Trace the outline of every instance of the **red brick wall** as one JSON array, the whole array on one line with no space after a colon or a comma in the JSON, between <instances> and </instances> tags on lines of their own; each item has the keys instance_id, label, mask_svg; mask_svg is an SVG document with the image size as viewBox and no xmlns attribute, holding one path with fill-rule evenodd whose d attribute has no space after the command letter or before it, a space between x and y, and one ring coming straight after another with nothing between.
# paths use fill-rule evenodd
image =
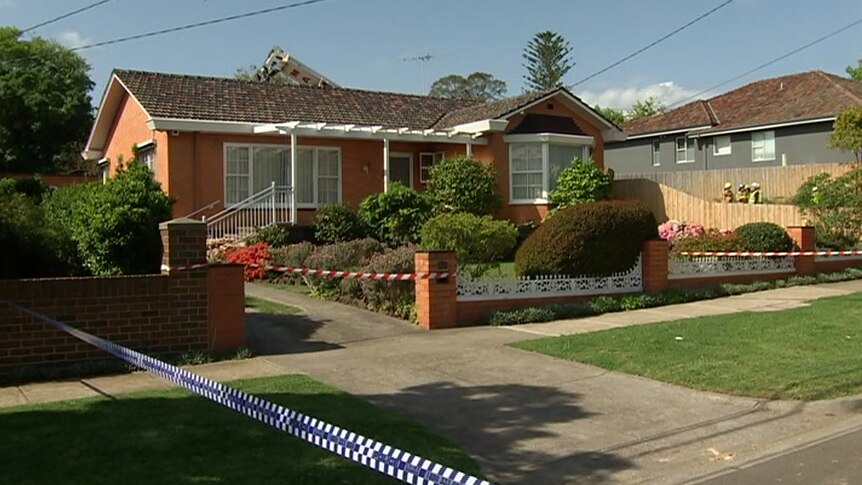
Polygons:
<instances>
[{"instance_id":1,"label":"red brick wall","mask_svg":"<svg viewBox=\"0 0 862 485\"><path fill-rule=\"evenodd\" d=\"M113 277L68 278L0 281L0 294L6 299L116 343L149 352L180 352L207 349L207 285L206 270L172 275L148 275ZM0 304L0 376L7 374L13 365L56 364L105 358L107 354L6 304Z\"/></svg>"}]
</instances>

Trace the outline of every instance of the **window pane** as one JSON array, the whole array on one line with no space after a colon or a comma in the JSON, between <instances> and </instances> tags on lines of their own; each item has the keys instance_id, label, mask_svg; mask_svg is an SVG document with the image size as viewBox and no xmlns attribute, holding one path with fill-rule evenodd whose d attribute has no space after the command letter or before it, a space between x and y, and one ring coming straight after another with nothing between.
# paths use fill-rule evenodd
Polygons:
<instances>
[{"instance_id":1,"label":"window pane","mask_svg":"<svg viewBox=\"0 0 862 485\"><path fill-rule=\"evenodd\" d=\"M319 204L323 205L324 204L338 202L338 178L318 178L318 192Z\"/></svg>"},{"instance_id":2,"label":"window pane","mask_svg":"<svg viewBox=\"0 0 862 485\"><path fill-rule=\"evenodd\" d=\"M677 150L685 150L686 148L686 139L684 138L677 138L676 140L676 144Z\"/></svg>"},{"instance_id":3,"label":"window pane","mask_svg":"<svg viewBox=\"0 0 862 485\"><path fill-rule=\"evenodd\" d=\"M297 182L295 188L297 192L297 202L305 204L314 204L314 150L309 148L299 148L297 151Z\"/></svg>"},{"instance_id":4,"label":"window pane","mask_svg":"<svg viewBox=\"0 0 862 485\"><path fill-rule=\"evenodd\" d=\"M557 184L557 180L561 172L566 168L572 165L574 158L582 159L583 155L584 147L580 146L554 145L549 145L548 184L548 190L551 191L555 189Z\"/></svg>"},{"instance_id":5,"label":"window pane","mask_svg":"<svg viewBox=\"0 0 862 485\"><path fill-rule=\"evenodd\" d=\"M227 174L243 174L248 175L249 171L249 147L241 147L229 146L226 151L227 157Z\"/></svg>"},{"instance_id":6,"label":"window pane","mask_svg":"<svg viewBox=\"0 0 862 485\"><path fill-rule=\"evenodd\" d=\"M289 152L286 148L278 147L254 147L252 156L253 174L254 181L253 186L254 194L269 187L274 181L277 186L289 185Z\"/></svg>"},{"instance_id":7,"label":"window pane","mask_svg":"<svg viewBox=\"0 0 862 485\"><path fill-rule=\"evenodd\" d=\"M226 204L234 204L240 202L249 196L248 189L248 177L239 175L227 175L225 180L226 186Z\"/></svg>"},{"instance_id":8,"label":"window pane","mask_svg":"<svg viewBox=\"0 0 862 485\"><path fill-rule=\"evenodd\" d=\"M339 154L337 150L322 150L318 150L318 176L323 177L337 177L339 174Z\"/></svg>"}]
</instances>

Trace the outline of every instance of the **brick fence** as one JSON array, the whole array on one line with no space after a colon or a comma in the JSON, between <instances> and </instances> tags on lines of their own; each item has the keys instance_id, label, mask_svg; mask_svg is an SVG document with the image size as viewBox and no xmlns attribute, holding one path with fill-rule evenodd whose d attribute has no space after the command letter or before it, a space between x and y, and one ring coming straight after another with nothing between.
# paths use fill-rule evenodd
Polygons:
<instances>
[{"instance_id":1,"label":"brick fence","mask_svg":"<svg viewBox=\"0 0 862 485\"><path fill-rule=\"evenodd\" d=\"M450 328L484 323L489 315L495 311L578 301L593 298L599 295L585 295L538 297L513 297L505 299L472 301L459 301L457 278L451 277L444 280L416 280L416 306L419 324L426 329ZM822 272L840 271L849 267L862 265L862 258L818 260L815 256L795 256L794 269L752 274L706 274L689 277L670 278L669 253L667 241L645 241L642 250L642 283L644 292L659 292L672 287L693 287L714 285L726 283L746 283L754 281L769 281L786 278L793 275L811 275ZM457 261L452 251L435 251L430 252L418 252L415 257L416 271L421 272L446 271L457 273ZM814 227L787 227L788 233L802 252L815 250Z\"/></svg>"},{"instance_id":2,"label":"brick fence","mask_svg":"<svg viewBox=\"0 0 862 485\"><path fill-rule=\"evenodd\" d=\"M146 352L173 353L201 350L221 351L245 346L244 294L241 264L162 274L107 277L89 277L13 280L0 280L0 299L8 300L119 344ZM15 366L52 365L106 358L106 354L7 305L0 303L0 377L7 375ZM160 224L164 249L163 263L168 266L202 263L206 260L206 225L198 221L180 219Z\"/></svg>"}]
</instances>

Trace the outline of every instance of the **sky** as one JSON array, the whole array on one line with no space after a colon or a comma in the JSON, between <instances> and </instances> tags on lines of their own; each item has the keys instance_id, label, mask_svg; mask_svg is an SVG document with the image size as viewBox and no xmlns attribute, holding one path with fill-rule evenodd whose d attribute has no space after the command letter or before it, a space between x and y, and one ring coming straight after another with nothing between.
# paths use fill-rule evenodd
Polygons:
<instances>
[{"instance_id":1,"label":"sky","mask_svg":"<svg viewBox=\"0 0 862 485\"><path fill-rule=\"evenodd\" d=\"M574 67L563 80L571 85L720 5L722 0L327 0L320 3L211 26L80 51L92 67L91 77L96 84L92 98L97 105L113 68L232 77L237 68L262 63L271 47L277 45L343 87L425 94L434 80L445 75L485 71L506 82L509 96L524 92L522 50L535 33L546 30L557 32L572 44ZM681 101L862 18L862 0L736 0L706 18L630 60L572 89L574 93L590 104L626 109L638 100L656 96L667 106ZM115 0L26 34L50 38L71 47L292 3L288 0ZM862 58L862 23L811 48L704 95L718 94L758 79L817 69L843 75L846 67ZM95 0L0 0L0 24L25 28L90 4ZM410 60L427 54L433 58L427 61Z\"/></svg>"}]
</instances>

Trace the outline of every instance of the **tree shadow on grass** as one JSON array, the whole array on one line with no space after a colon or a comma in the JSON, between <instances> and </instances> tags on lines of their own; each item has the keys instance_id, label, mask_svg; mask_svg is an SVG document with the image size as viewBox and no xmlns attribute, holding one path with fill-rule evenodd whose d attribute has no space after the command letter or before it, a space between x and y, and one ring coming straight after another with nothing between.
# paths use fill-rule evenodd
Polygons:
<instances>
[{"instance_id":1,"label":"tree shadow on grass","mask_svg":"<svg viewBox=\"0 0 862 485\"><path fill-rule=\"evenodd\" d=\"M4 463L0 470L0 483L30 484L203 483L307 484L394 483L391 479L205 399L176 389L123 396L116 400L89 399L11 409L0 410L0 428L3 432L0 448ZM364 401L320 384L304 376L287 376L282 378L253 380L240 387L267 399L471 474L480 474L477 464L455 445L415 423L390 412L385 412ZM267 384L277 380L288 380L292 385L275 386ZM277 387L283 392L270 392Z\"/></svg>"},{"instance_id":2,"label":"tree shadow on grass","mask_svg":"<svg viewBox=\"0 0 862 485\"><path fill-rule=\"evenodd\" d=\"M558 451L578 438L562 436L553 426L592 416L578 405L579 395L550 387L526 385L493 385L465 387L446 382L436 382L408 388L396 394L364 396L372 402L386 408L408 410L411 416L460 444L482 463L484 469L500 482L510 484L519 483L535 485L576 482L603 483L611 481L611 473L633 467L633 463L617 455L589 450L591 445L585 442L581 447L584 451L566 455Z\"/></svg>"}]
</instances>

